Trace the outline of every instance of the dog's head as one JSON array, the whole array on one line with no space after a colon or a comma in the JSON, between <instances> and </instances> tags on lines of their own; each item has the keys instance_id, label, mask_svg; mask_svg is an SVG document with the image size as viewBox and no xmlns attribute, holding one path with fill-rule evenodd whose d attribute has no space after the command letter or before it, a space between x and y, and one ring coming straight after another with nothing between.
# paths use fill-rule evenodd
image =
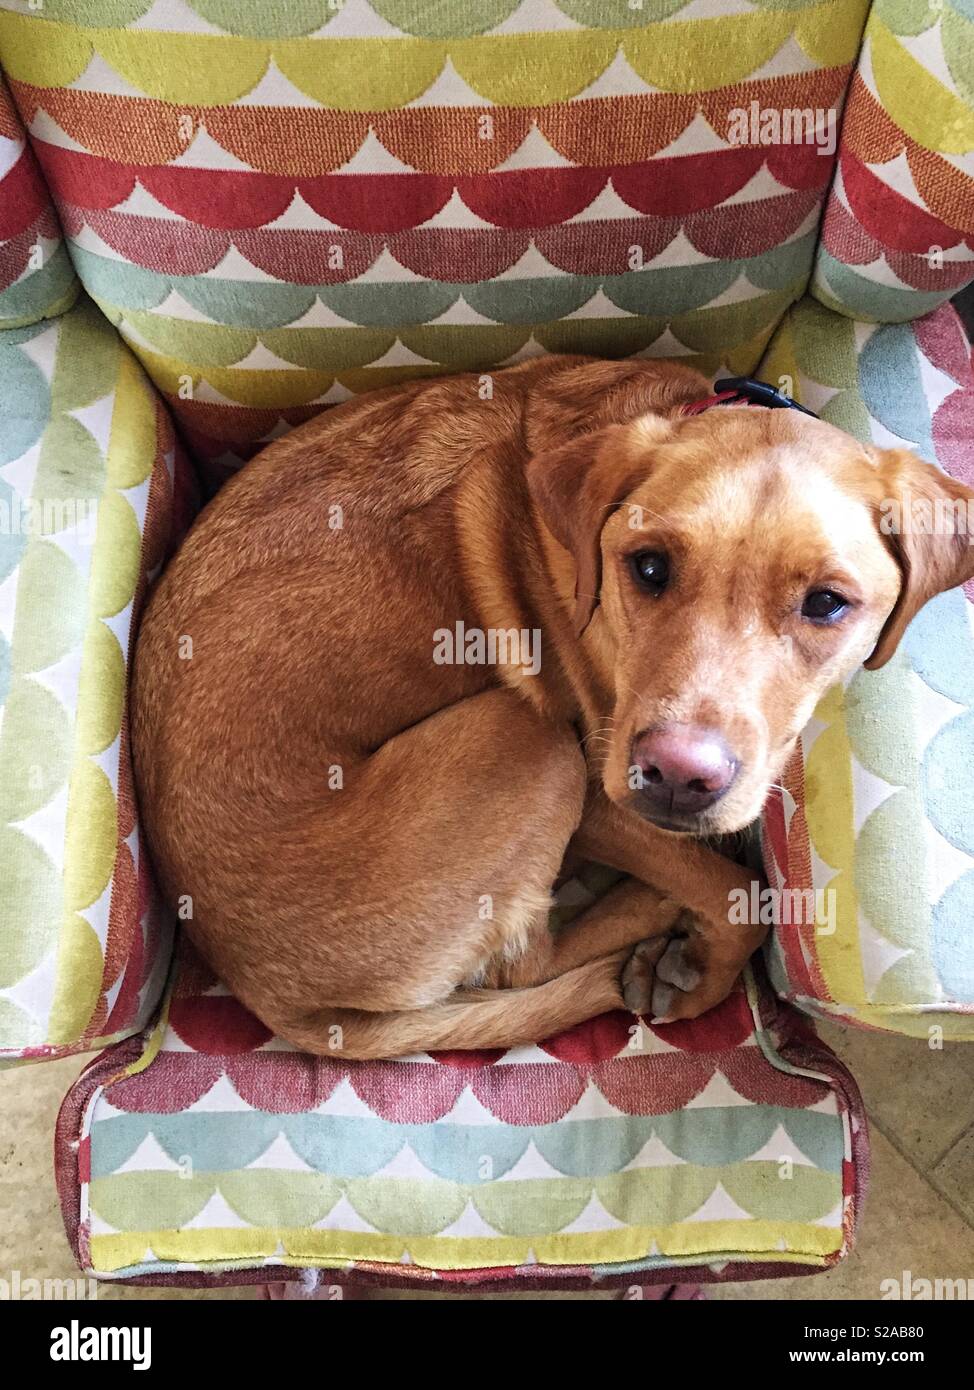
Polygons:
<instances>
[{"instance_id":1,"label":"dog's head","mask_svg":"<svg viewBox=\"0 0 974 1390\"><path fill-rule=\"evenodd\" d=\"M739 829L755 817L821 695L861 663L874 670L888 661L913 615L933 596L974 576L974 492L903 450L871 449L831 426L794 411L723 407L675 423L653 416L605 428L532 460L528 475L532 494L548 530L575 557L576 628L615 691L611 721L605 729L603 779L608 796L669 830L706 835Z\"/></svg>"}]
</instances>

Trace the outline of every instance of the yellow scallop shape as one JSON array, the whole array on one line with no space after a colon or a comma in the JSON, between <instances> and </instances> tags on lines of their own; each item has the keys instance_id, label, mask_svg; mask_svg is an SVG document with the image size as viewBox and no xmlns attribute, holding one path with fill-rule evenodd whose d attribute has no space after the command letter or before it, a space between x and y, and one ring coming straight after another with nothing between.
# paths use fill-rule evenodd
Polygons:
<instances>
[{"instance_id":1,"label":"yellow scallop shape","mask_svg":"<svg viewBox=\"0 0 974 1390\"><path fill-rule=\"evenodd\" d=\"M69 784L64 873L65 907L68 912L78 912L88 907L98 899L108 886L114 865L117 842L117 811L114 793L105 771L83 756L74 766Z\"/></svg>"},{"instance_id":2,"label":"yellow scallop shape","mask_svg":"<svg viewBox=\"0 0 974 1390\"><path fill-rule=\"evenodd\" d=\"M855 61L862 39L863 29L869 9L868 0L858 0L843 4L825 3L800 13L795 18L795 36L802 50L814 61L824 67L838 67Z\"/></svg>"},{"instance_id":3,"label":"yellow scallop shape","mask_svg":"<svg viewBox=\"0 0 974 1390\"><path fill-rule=\"evenodd\" d=\"M626 57L639 76L662 91L687 93L715 90L744 80L774 56L792 32L793 20L789 13L772 11L707 19L669 22L619 34Z\"/></svg>"},{"instance_id":4,"label":"yellow scallop shape","mask_svg":"<svg viewBox=\"0 0 974 1390\"><path fill-rule=\"evenodd\" d=\"M365 39L306 41L274 41L273 58L280 71L303 92L329 109L356 111L394 110L403 107L427 90L442 70L449 50L446 44L417 40Z\"/></svg>"},{"instance_id":5,"label":"yellow scallop shape","mask_svg":"<svg viewBox=\"0 0 974 1390\"><path fill-rule=\"evenodd\" d=\"M138 363L127 351L123 351L119 359L107 460L107 480L110 485L122 489L130 488L144 482L152 472L156 451L156 418L154 398Z\"/></svg>"},{"instance_id":6,"label":"yellow scallop shape","mask_svg":"<svg viewBox=\"0 0 974 1390\"><path fill-rule=\"evenodd\" d=\"M64 918L59 939L56 980L48 1024L47 1042L52 1045L70 1045L83 1035L96 1009L101 994L104 969L104 960L101 944L92 926L77 913L70 913Z\"/></svg>"},{"instance_id":7,"label":"yellow scallop shape","mask_svg":"<svg viewBox=\"0 0 974 1390\"><path fill-rule=\"evenodd\" d=\"M93 620L86 633L82 655L82 672L76 723L77 751L83 754L97 754L109 747L119 733L124 705L126 678L124 657L116 636L102 620Z\"/></svg>"},{"instance_id":8,"label":"yellow scallop shape","mask_svg":"<svg viewBox=\"0 0 974 1390\"><path fill-rule=\"evenodd\" d=\"M963 154L974 148L974 111L933 77L878 20L873 20L869 32L869 38L873 71L878 92L885 108L902 130L928 149L949 154Z\"/></svg>"},{"instance_id":9,"label":"yellow scallop shape","mask_svg":"<svg viewBox=\"0 0 974 1390\"><path fill-rule=\"evenodd\" d=\"M585 30L482 37L454 42L450 47L450 55L457 72L479 94L498 104L517 106L538 105L568 100L592 84L611 63L622 40L629 31L596 31Z\"/></svg>"},{"instance_id":10,"label":"yellow scallop shape","mask_svg":"<svg viewBox=\"0 0 974 1390\"><path fill-rule=\"evenodd\" d=\"M138 577L141 547L141 534L137 518L129 501L114 490L108 490L98 504L98 511L95 558L90 581L89 600L92 612L99 617L110 617L121 611L132 600Z\"/></svg>"},{"instance_id":11,"label":"yellow scallop shape","mask_svg":"<svg viewBox=\"0 0 974 1390\"><path fill-rule=\"evenodd\" d=\"M66 87L85 70L92 56L93 48L88 32L77 26L39 19L35 16L19 15L3 10L0 14L0 53L5 74L13 79L41 87Z\"/></svg>"},{"instance_id":12,"label":"yellow scallop shape","mask_svg":"<svg viewBox=\"0 0 974 1390\"><path fill-rule=\"evenodd\" d=\"M207 106L232 102L250 92L264 74L269 58L269 48L266 42L217 35L172 33L146 30L98 30L94 36L97 50L111 68L139 90L154 98L176 104L197 104L204 95Z\"/></svg>"}]
</instances>

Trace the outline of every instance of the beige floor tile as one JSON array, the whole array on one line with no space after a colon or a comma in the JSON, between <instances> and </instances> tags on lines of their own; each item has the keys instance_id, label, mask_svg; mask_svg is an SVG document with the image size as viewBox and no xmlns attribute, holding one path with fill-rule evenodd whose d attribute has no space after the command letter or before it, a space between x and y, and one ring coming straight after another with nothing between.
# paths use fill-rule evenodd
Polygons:
<instances>
[{"instance_id":1,"label":"beige floor tile","mask_svg":"<svg viewBox=\"0 0 974 1390\"><path fill-rule=\"evenodd\" d=\"M842 1058L859 1084L870 1119L920 1171L929 1171L974 1122L974 1043L957 1043L932 1050L924 1040L820 1023L819 1030L824 1041Z\"/></svg>"},{"instance_id":2,"label":"beige floor tile","mask_svg":"<svg viewBox=\"0 0 974 1390\"><path fill-rule=\"evenodd\" d=\"M52 1153L54 1127L60 1101L88 1059L72 1058L0 1071L0 1278L9 1279L11 1271L19 1269L21 1279L72 1280L80 1276L64 1232L53 1174ZM218 1290L147 1289L122 1285L98 1284L98 1300L173 1298L254 1298L253 1288Z\"/></svg>"},{"instance_id":3,"label":"beige floor tile","mask_svg":"<svg viewBox=\"0 0 974 1390\"><path fill-rule=\"evenodd\" d=\"M719 1299L848 1300L852 1299L881 1300L883 1280L900 1278L907 1269L916 1277L974 1279L974 1231L878 1131L872 1130L872 1177L857 1248L847 1259L830 1271L807 1278L744 1284L728 1284L708 1291L708 1296Z\"/></svg>"},{"instance_id":4,"label":"beige floor tile","mask_svg":"<svg viewBox=\"0 0 974 1390\"><path fill-rule=\"evenodd\" d=\"M947 1198L954 1203L972 1225L974 1225L974 1126L971 1126L956 1142L942 1159L931 1171L930 1177Z\"/></svg>"}]
</instances>

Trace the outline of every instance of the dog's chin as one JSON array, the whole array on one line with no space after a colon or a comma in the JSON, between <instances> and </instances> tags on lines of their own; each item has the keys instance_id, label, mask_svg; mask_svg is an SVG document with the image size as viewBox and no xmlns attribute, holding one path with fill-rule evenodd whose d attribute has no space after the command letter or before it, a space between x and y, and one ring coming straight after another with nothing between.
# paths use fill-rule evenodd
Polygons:
<instances>
[{"instance_id":1,"label":"dog's chin","mask_svg":"<svg viewBox=\"0 0 974 1390\"><path fill-rule=\"evenodd\" d=\"M700 838L708 838L734 834L747 828L760 814L765 798L755 799L753 806L739 810L726 807L720 802L698 813L685 813L663 812L637 793L630 793L623 799L617 799L619 804L656 828L677 836Z\"/></svg>"}]
</instances>

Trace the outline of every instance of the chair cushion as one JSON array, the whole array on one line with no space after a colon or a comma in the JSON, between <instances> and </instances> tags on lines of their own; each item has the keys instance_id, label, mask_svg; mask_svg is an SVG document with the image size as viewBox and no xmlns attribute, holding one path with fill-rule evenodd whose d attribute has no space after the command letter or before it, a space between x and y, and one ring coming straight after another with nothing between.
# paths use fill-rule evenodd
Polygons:
<instances>
[{"instance_id":1,"label":"chair cushion","mask_svg":"<svg viewBox=\"0 0 974 1390\"><path fill-rule=\"evenodd\" d=\"M861 319L894 323L930 312L974 278L971 253L974 230L974 13L958 0L935 4L879 0L871 8L858 66L850 88L843 119L839 166L826 209L816 261L813 293L822 303Z\"/></svg>"},{"instance_id":2,"label":"chair cushion","mask_svg":"<svg viewBox=\"0 0 974 1390\"><path fill-rule=\"evenodd\" d=\"M114 321L161 390L215 484L268 439L349 394L430 373L488 368L545 350L681 357L706 369L753 370L776 322L809 280L821 209L835 161L816 144L745 144L738 113L757 107L834 110L843 100L867 11L865 0L747 6L724 3L684 20L680 3L631 6L627 0L495 0L477 6L397 0L337 7L327 0L256 6L140 0L51 0L35 13L0 13L0 56L56 201L82 282Z\"/></svg>"},{"instance_id":3,"label":"chair cushion","mask_svg":"<svg viewBox=\"0 0 974 1390\"><path fill-rule=\"evenodd\" d=\"M0 885L0 1061L51 1056L101 1045L143 1027L157 1006L169 962L168 929L155 899L135 817L125 713L125 691L131 629L147 583L188 521L191 481L165 411L132 355L100 313L85 299L60 318L0 334Z\"/></svg>"},{"instance_id":4,"label":"chair cushion","mask_svg":"<svg viewBox=\"0 0 974 1390\"><path fill-rule=\"evenodd\" d=\"M79 286L68 257L55 210L5 83L0 78L0 328L20 327L63 312L76 297Z\"/></svg>"},{"instance_id":5,"label":"chair cushion","mask_svg":"<svg viewBox=\"0 0 974 1390\"><path fill-rule=\"evenodd\" d=\"M769 800L763 821L766 868L773 885L791 890L828 892L819 921L778 927L771 941L771 977L778 991L811 1012L921 1036L942 1028L949 1037L974 1039L974 798L971 793L974 743L974 582L936 598L914 619L896 656L879 672L860 671L822 700L783 781L785 793ZM882 327L850 321L808 300L796 307L778 332L761 371L769 379L782 380L806 405L859 438L885 446L905 445L974 486L974 388L969 345L950 305L912 323Z\"/></svg>"},{"instance_id":6,"label":"chair cushion","mask_svg":"<svg viewBox=\"0 0 974 1390\"><path fill-rule=\"evenodd\" d=\"M144 1039L120 1043L91 1065L66 1099L59 1122L56 1158L65 1219L82 1267L108 1279L191 1284L276 1279L307 1265L331 1270L328 1280L412 1284L437 1278L486 1284L560 1287L667 1282L692 1269L694 1280L735 1279L808 1272L834 1264L851 1247L865 1173L865 1130L855 1084L802 1019L752 977L720 1008L698 1022L649 1028L624 1013L610 1014L538 1046L505 1052L457 1053L365 1064L297 1053L266 1030L215 982L187 948L182 957L166 1018Z\"/></svg>"}]
</instances>

